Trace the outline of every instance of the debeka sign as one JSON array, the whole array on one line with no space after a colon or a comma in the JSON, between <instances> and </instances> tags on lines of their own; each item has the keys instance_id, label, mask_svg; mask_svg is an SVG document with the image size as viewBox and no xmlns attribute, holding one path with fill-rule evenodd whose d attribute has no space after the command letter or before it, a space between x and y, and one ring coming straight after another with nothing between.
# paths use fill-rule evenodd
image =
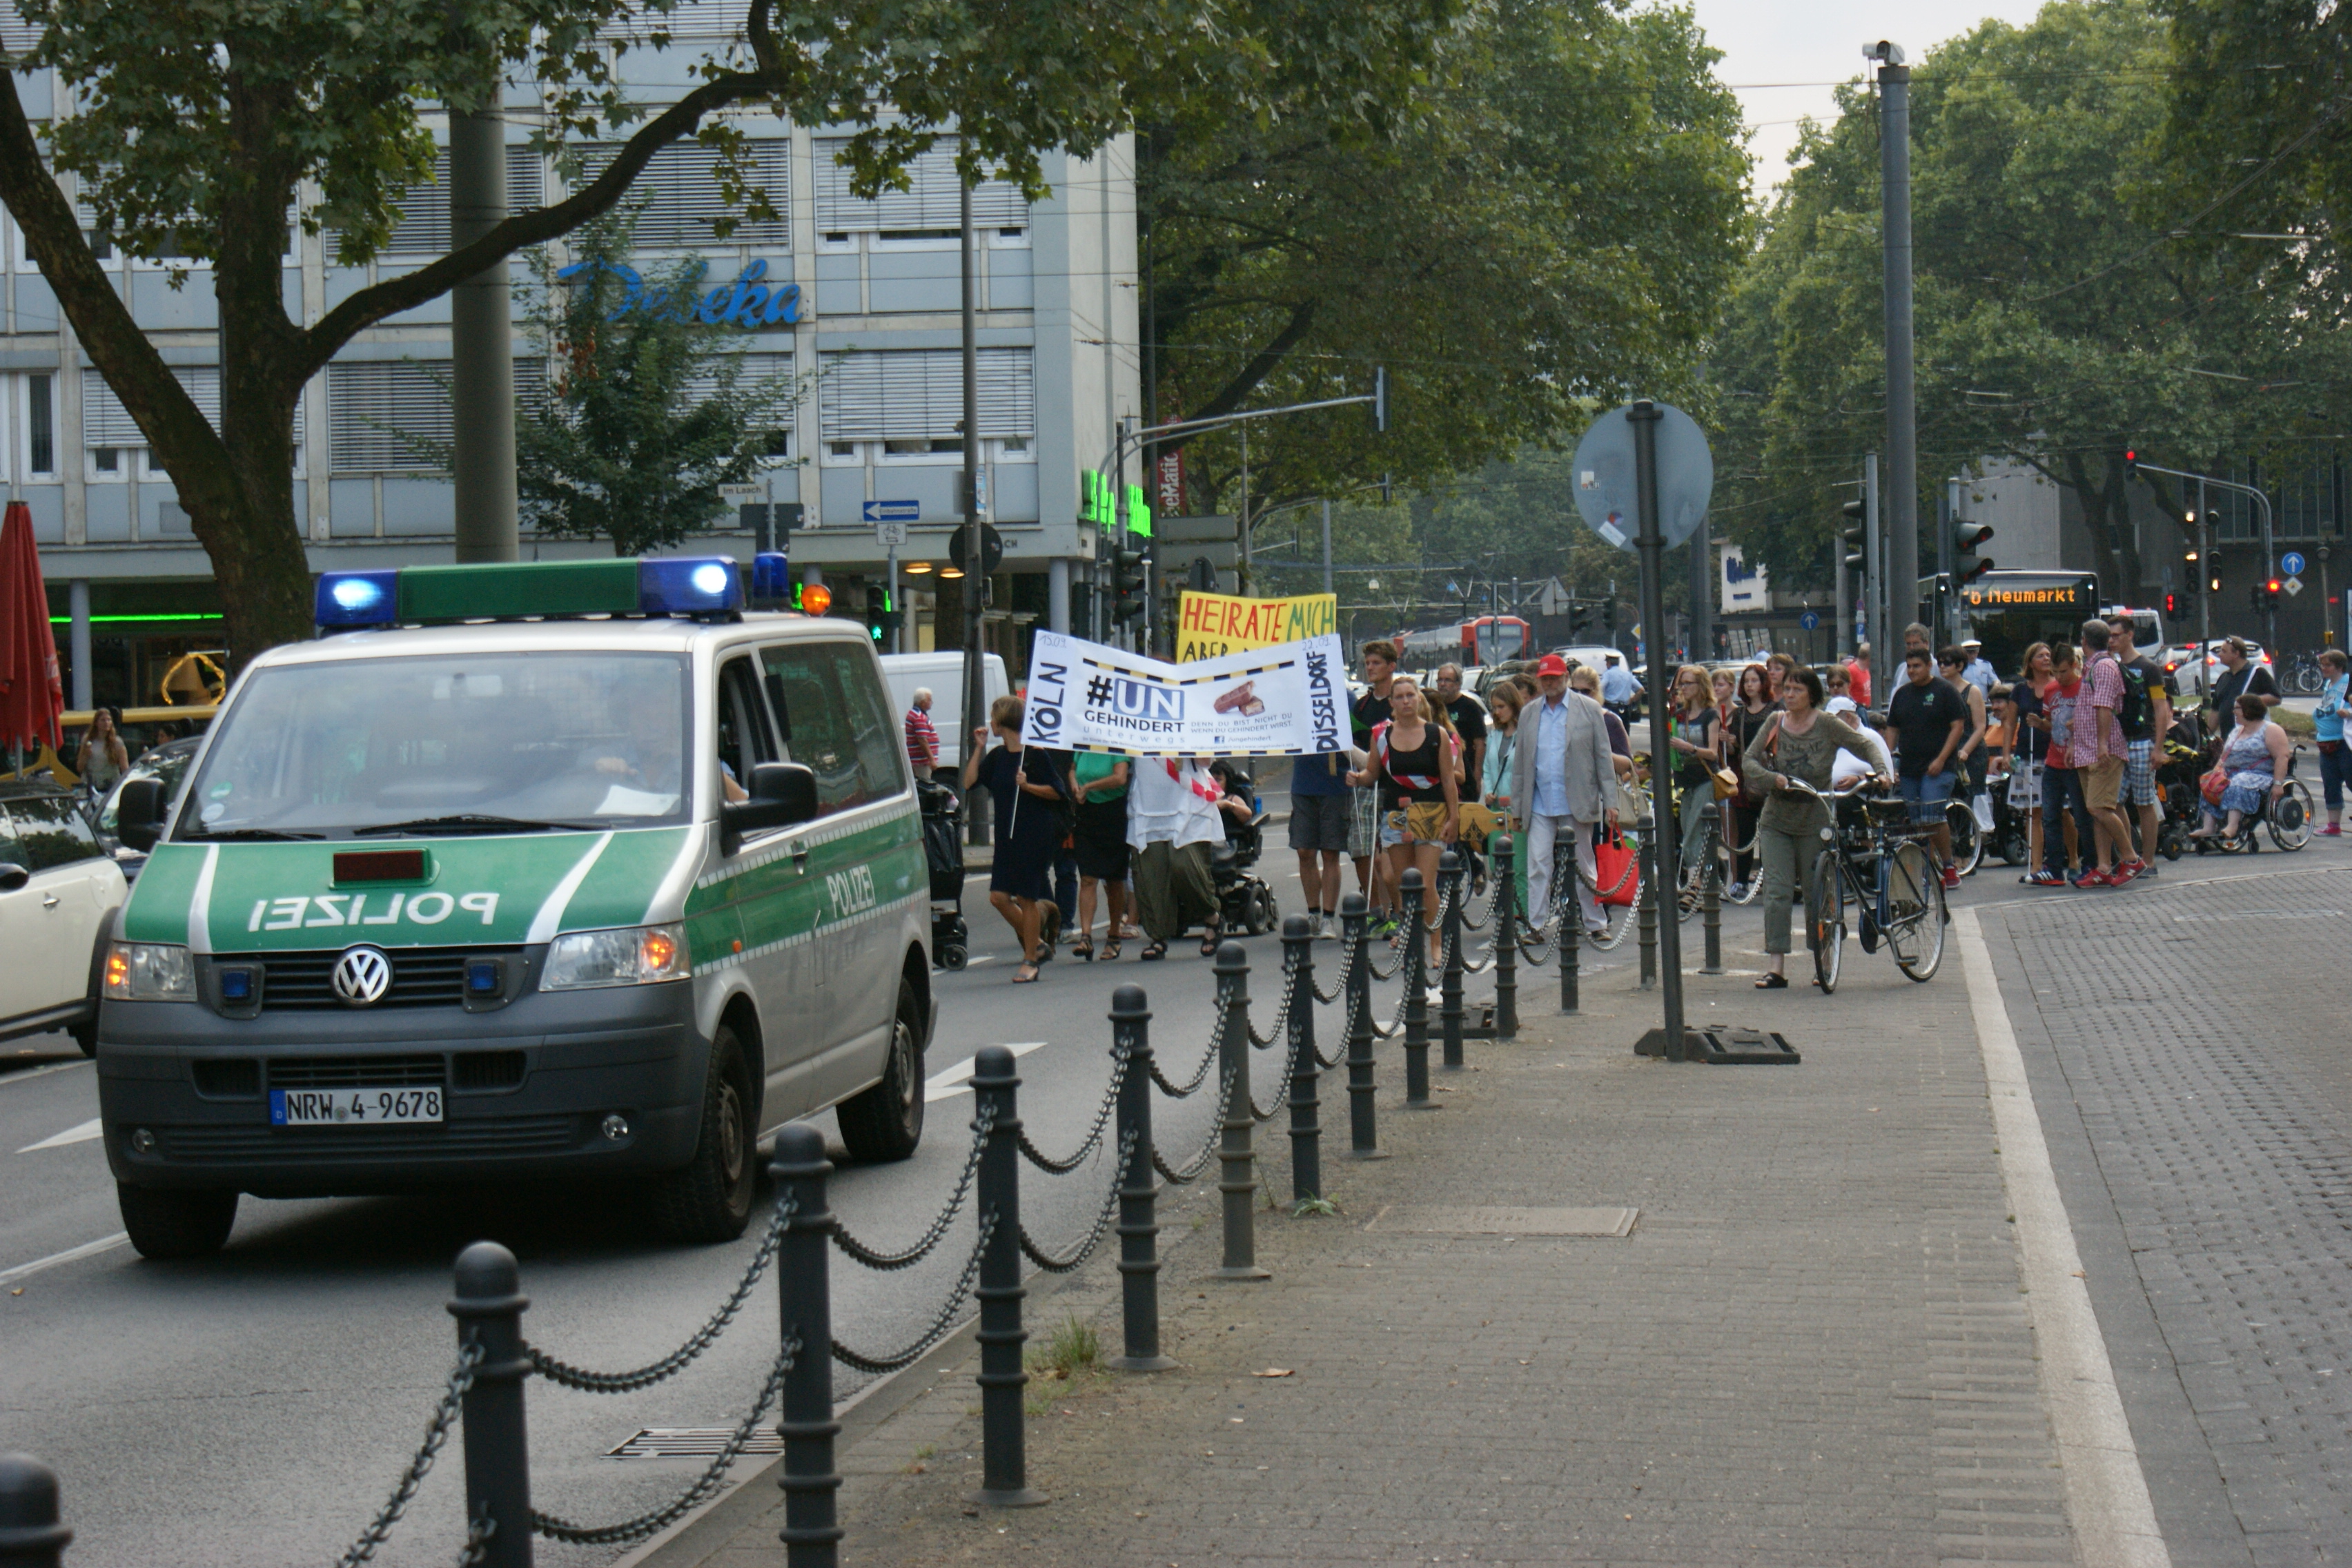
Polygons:
<instances>
[{"instance_id":1,"label":"debeka sign","mask_svg":"<svg viewBox=\"0 0 2352 1568\"><path fill-rule=\"evenodd\" d=\"M696 292L708 266L699 262L677 288L648 288L639 273L628 265L591 259L562 268L556 275L560 283L587 278L602 266L623 282L623 300L606 319L617 321L633 312L752 329L797 323L802 318L803 293L798 284L787 283L773 287L763 280L768 263L763 259L753 259L734 280L697 297Z\"/></svg>"}]
</instances>

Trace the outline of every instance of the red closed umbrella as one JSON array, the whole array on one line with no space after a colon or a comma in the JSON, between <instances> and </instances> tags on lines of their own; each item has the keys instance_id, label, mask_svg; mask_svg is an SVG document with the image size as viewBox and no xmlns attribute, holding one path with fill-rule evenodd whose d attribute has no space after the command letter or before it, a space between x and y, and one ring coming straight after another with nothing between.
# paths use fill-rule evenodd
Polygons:
<instances>
[{"instance_id":1,"label":"red closed umbrella","mask_svg":"<svg viewBox=\"0 0 2352 1568\"><path fill-rule=\"evenodd\" d=\"M29 509L23 500L10 500L0 526L0 744L11 749L62 745L58 717L64 708L64 693Z\"/></svg>"}]
</instances>

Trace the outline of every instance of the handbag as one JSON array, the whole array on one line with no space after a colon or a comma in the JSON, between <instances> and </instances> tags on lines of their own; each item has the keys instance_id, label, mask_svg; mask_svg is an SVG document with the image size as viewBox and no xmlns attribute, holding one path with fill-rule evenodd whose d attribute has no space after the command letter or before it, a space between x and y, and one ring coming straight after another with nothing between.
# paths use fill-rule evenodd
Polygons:
<instances>
[{"instance_id":1,"label":"handbag","mask_svg":"<svg viewBox=\"0 0 2352 1568\"><path fill-rule=\"evenodd\" d=\"M2219 767L2200 776L2200 795L2207 804L2218 806L2228 788L2229 774Z\"/></svg>"},{"instance_id":2,"label":"handbag","mask_svg":"<svg viewBox=\"0 0 2352 1568\"><path fill-rule=\"evenodd\" d=\"M1727 765L1717 765L1708 769L1714 799L1718 803L1743 795L1743 783L1740 774Z\"/></svg>"},{"instance_id":3,"label":"handbag","mask_svg":"<svg viewBox=\"0 0 2352 1568\"><path fill-rule=\"evenodd\" d=\"M1980 831L1990 833L1994 830L1995 823L1992 798L1989 791L1979 791L1972 796L1970 805L1973 816Z\"/></svg>"},{"instance_id":4,"label":"handbag","mask_svg":"<svg viewBox=\"0 0 2352 1568\"><path fill-rule=\"evenodd\" d=\"M1618 835L1612 835L1595 845L1595 885L1600 890L1596 900L1602 905L1631 907L1638 898L1640 879L1634 850Z\"/></svg>"}]
</instances>

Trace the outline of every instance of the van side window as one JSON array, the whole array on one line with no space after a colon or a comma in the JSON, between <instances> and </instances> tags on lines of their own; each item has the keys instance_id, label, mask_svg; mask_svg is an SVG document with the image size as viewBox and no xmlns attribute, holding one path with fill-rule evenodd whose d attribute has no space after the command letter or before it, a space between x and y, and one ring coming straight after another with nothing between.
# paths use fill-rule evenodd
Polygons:
<instances>
[{"instance_id":1,"label":"van side window","mask_svg":"<svg viewBox=\"0 0 2352 1568\"><path fill-rule=\"evenodd\" d=\"M866 648L850 643L808 641L770 646L760 650L771 690L789 715L791 760L808 765L814 774L821 811L835 813L900 795L908 788L904 747L888 713L872 657Z\"/></svg>"},{"instance_id":2,"label":"van side window","mask_svg":"<svg viewBox=\"0 0 2352 1568\"><path fill-rule=\"evenodd\" d=\"M748 790L753 765L780 759L750 657L736 657L721 666L717 689L718 759L740 786Z\"/></svg>"}]
</instances>

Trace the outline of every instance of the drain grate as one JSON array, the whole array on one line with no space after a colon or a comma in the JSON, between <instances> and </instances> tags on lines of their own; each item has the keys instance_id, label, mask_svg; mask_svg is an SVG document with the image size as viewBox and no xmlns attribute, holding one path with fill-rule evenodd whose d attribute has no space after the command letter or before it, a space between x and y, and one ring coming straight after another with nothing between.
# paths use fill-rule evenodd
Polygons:
<instances>
[{"instance_id":1,"label":"drain grate","mask_svg":"<svg viewBox=\"0 0 2352 1568\"><path fill-rule=\"evenodd\" d=\"M709 1459L719 1455L734 1434L734 1427L641 1429L604 1456L623 1459L695 1458ZM746 1455L774 1455L782 1452L782 1435L772 1427L755 1432L741 1451Z\"/></svg>"}]
</instances>

